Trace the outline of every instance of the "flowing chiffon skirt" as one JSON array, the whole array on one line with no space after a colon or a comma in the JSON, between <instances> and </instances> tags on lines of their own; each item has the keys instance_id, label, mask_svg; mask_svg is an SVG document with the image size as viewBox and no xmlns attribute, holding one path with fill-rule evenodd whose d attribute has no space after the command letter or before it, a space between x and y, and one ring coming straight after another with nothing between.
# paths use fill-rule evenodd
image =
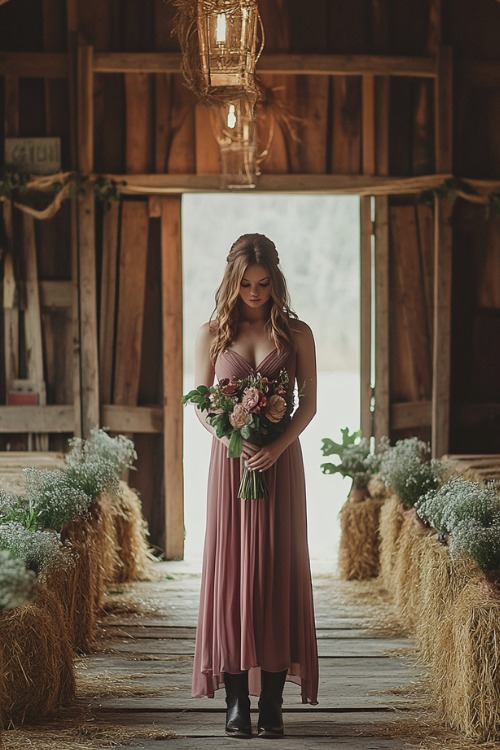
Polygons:
<instances>
[{"instance_id":1,"label":"flowing chiffon skirt","mask_svg":"<svg viewBox=\"0 0 500 750\"><path fill-rule=\"evenodd\" d=\"M300 684L302 702L317 704L318 664L310 567L307 539L306 500L303 461L299 440L294 441L267 472L268 498L259 500L241 500L237 496L241 475L241 459L228 459L226 446L214 438L209 469L207 518L199 613L194 663L192 697L210 697L224 684L224 672L236 673L249 669L250 694L260 695L261 670L275 672L287 670L287 680ZM229 348L216 362L216 377L245 377L253 368L239 355ZM276 377L282 368L286 368L292 383L295 378L295 353L274 351L259 366L258 371L271 378Z\"/></svg>"}]
</instances>

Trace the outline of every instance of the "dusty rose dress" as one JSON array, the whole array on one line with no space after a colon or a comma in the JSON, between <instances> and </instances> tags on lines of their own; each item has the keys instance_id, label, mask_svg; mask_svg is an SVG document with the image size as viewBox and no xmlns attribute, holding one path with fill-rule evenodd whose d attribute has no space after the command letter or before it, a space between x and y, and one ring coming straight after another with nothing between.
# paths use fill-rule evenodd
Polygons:
<instances>
[{"instance_id":1,"label":"dusty rose dress","mask_svg":"<svg viewBox=\"0 0 500 750\"><path fill-rule=\"evenodd\" d=\"M317 703L318 663L310 569L306 530L306 500L303 462L299 440L295 440L266 473L269 495L266 500L242 500L237 497L240 480L240 459L227 459L227 448L214 437L209 472L207 518L199 616L194 663L192 697L214 697L214 692L224 684L224 672L236 673L249 669L250 694L260 694L260 669L272 672L288 670L287 680L301 685L302 703ZM277 377L282 368L287 369L291 384L295 381L295 351L279 353L275 348L258 366L259 372L271 378ZM254 370L234 349L220 354L215 367L217 378L244 377Z\"/></svg>"}]
</instances>

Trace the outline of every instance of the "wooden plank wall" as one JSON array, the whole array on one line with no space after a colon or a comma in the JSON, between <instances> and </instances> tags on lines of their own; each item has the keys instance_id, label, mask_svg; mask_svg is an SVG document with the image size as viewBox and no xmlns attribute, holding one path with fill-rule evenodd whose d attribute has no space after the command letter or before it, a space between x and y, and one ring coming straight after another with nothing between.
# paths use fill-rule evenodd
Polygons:
<instances>
[{"instance_id":1,"label":"wooden plank wall","mask_svg":"<svg viewBox=\"0 0 500 750\"><path fill-rule=\"evenodd\" d=\"M266 53L295 53L436 55L440 43L452 45L455 83L453 168L458 175L487 178L500 177L500 141L496 125L500 111L500 81L491 61L499 61L500 5L489 0L480 0L472 7L467 0L321 0L306 4L300 0L258 0L266 33ZM163 405L161 256L162 252L162 209L160 200L146 197L124 199L106 212L98 204L95 223L97 313L101 423L133 434L139 449L139 470L133 481L140 489L155 543L163 545L165 508L159 500L163 483ZM350 76L264 74L261 79L297 118L297 140L280 124L262 171L270 174L305 173L420 175L437 169L435 149L436 131L433 81L427 79ZM218 151L205 112L184 85L181 74L101 73L94 76L93 109L93 145L86 161L98 172L135 173L208 174L218 172ZM388 277L380 336L386 343L387 422L392 439L413 433L430 439L433 390L433 247L433 208L417 204L412 196L386 200ZM500 265L498 219L483 220L482 210L459 201L454 209L451 369L451 451L487 450L498 419L499 379L490 374L499 366L489 342L498 334L498 277ZM65 52L79 39L97 52L177 51L177 40L171 34L174 6L159 0L43 0L33 6L31 0L15 0L0 6L0 50ZM69 405L79 398L79 347L75 343L72 317L75 233L69 203L53 220L34 223L43 337L44 374L48 405ZM17 77L0 77L0 135L15 126L20 135L62 135L64 169L77 163L71 136L71 80ZM25 436L0 435L0 445L25 445ZM22 244L21 218L13 215L14 248ZM1 352L0 397L4 402L6 361ZM62 448L67 435L50 435L50 447ZM13 270L22 277L21 252L17 252ZM467 65L469 59L485 59L487 64ZM22 375L27 370L23 355L18 366Z\"/></svg>"}]
</instances>

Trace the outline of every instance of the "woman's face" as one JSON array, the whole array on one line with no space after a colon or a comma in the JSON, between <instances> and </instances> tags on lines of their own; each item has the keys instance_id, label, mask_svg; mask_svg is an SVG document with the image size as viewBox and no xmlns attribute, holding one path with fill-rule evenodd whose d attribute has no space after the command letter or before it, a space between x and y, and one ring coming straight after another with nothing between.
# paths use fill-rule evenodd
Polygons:
<instances>
[{"instance_id":1,"label":"woman's face","mask_svg":"<svg viewBox=\"0 0 500 750\"><path fill-rule=\"evenodd\" d=\"M268 303L271 296L271 281L268 269L261 265L251 265L246 268L240 284L240 297L243 302L251 308L258 308Z\"/></svg>"}]
</instances>

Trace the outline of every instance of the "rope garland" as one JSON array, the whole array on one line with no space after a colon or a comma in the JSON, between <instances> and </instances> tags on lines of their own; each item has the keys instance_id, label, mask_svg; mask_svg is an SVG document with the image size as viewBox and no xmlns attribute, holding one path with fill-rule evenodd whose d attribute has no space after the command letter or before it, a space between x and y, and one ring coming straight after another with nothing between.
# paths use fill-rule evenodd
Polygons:
<instances>
[{"instance_id":1,"label":"rope garland","mask_svg":"<svg viewBox=\"0 0 500 750\"><path fill-rule=\"evenodd\" d=\"M60 209L64 201L84 193L86 185L91 185L96 197L106 206L113 200L119 200L122 195L167 195L186 191L179 176L171 176L175 182L170 185L157 185L147 184L136 175L83 175L73 172L62 172L52 175L32 176L9 172L0 183L0 202L10 202L12 206L39 220L46 220L54 217ZM396 195L415 194L419 203L431 205L436 198L447 198L453 203L458 198L485 207L485 217L500 215L500 182L460 178L444 174L403 178L373 178L360 176L357 185L344 185L340 182L338 187L325 186L325 191L334 194L357 194L361 196L378 195ZM54 199L43 209L37 209L20 200L20 195L27 193L55 193ZM305 187L300 184L301 175L296 175L300 188ZM157 175L159 182L163 175Z\"/></svg>"}]
</instances>

